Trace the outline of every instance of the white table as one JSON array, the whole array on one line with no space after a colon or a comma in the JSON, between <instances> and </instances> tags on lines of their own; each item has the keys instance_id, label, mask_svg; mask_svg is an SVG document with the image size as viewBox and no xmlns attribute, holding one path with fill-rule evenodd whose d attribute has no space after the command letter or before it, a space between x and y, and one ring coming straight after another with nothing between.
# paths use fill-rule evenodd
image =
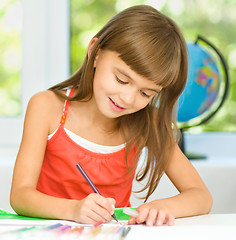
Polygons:
<instances>
[{"instance_id":1,"label":"white table","mask_svg":"<svg viewBox=\"0 0 236 240\"><path fill-rule=\"evenodd\" d=\"M204 240L236 240L236 214L208 214L210 215L205 215L180 219L176 219L175 226L168 227L168 226L155 227L133 226L131 231L126 239L129 240L152 240L156 239L171 240Z\"/></svg>"},{"instance_id":2,"label":"white table","mask_svg":"<svg viewBox=\"0 0 236 240\"><path fill-rule=\"evenodd\" d=\"M236 214L210 214L200 216L176 219L174 226L169 226L165 225L157 227L148 227L144 225L132 225L131 230L125 239L126 240L156 240L160 239L167 240L212 240L236 240ZM50 225L59 222L76 226L77 224L73 222L52 220L50 221L29 221L27 225L26 221L20 225L19 220L13 220L12 222L8 220L0 220L0 232L16 229L22 228L28 226L36 226L41 224L46 225Z\"/></svg>"}]
</instances>

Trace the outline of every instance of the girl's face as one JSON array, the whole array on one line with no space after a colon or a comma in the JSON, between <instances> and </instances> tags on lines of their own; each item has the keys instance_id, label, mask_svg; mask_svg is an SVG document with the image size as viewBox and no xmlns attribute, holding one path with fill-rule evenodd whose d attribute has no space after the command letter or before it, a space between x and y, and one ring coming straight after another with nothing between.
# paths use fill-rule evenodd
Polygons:
<instances>
[{"instance_id":1,"label":"girl's face","mask_svg":"<svg viewBox=\"0 0 236 240\"><path fill-rule=\"evenodd\" d=\"M96 68L94 76L94 91L93 98L100 112L107 117L111 118L115 118L119 117L123 115L130 114L138 111L144 108L151 101L155 94L159 93L163 87L157 85L153 82L139 75L135 72L119 58L117 53L112 51L104 50L100 50L95 61L94 66Z\"/></svg>"}]
</instances>

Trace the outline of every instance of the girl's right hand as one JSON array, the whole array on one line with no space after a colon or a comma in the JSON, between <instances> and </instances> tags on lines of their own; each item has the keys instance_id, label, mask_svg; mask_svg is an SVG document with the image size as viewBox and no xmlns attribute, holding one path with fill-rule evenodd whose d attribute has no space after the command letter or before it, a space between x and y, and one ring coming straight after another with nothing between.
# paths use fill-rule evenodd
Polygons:
<instances>
[{"instance_id":1,"label":"girl's right hand","mask_svg":"<svg viewBox=\"0 0 236 240\"><path fill-rule=\"evenodd\" d=\"M72 220L80 223L87 224L94 224L102 220L104 222L109 222L112 220L112 216L110 216L114 213L115 207L115 200L111 198L106 198L100 195L95 193L92 193L82 200L76 200L75 202Z\"/></svg>"}]
</instances>

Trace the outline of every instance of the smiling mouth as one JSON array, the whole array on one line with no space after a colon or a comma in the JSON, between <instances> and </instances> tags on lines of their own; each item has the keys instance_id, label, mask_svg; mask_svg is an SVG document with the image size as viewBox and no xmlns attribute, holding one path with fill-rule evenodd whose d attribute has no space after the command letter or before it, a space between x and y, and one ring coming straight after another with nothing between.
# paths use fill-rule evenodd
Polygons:
<instances>
[{"instance_id":1,"label":"smiling mouth","mask_svg":"<svg viewBox=\"0 0 236 240\"><path fill-rule=\"evenodd\" d=\"M122 110L124 109L126 109L120 106L116 103L109 97L110 101L118 108Z\"/></svg>"}]
</instances>

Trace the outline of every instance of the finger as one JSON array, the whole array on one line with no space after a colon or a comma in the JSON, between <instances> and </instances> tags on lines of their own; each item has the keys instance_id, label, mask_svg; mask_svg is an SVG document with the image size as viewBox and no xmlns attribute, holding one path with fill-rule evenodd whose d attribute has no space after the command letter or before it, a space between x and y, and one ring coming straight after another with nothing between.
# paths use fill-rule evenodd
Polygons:
<instances>
[{"instance_id":1,"label":"finger","mask_svg":"<svg viewBox=\"0 0 236 240\"><path fill-rule=\"evenodd\" d=\"M107 201L109 201L110 204L108 204L108 208L110 208L107 210L113 214L115 209L115 205L116 203L115 199L111 198L107 198L106 197Z\"/></svg>"},{"instance_id":2,"label":"finger","mask_svg":"<svg viewBox=\"0 0 236 240\"><path fill-rule=\"evenodd\" d=\"M172 214L168 214L167 222L169 226L173 226L175 222L175 219L173 215Z\"/></svg>"},{"instance_id":3,"label":"finger","mask_svg":"<svg viewBox=\"0 0 236 240\"><path fill-rule=\"evenodd\" d=\"M107 222L112 220L111 213L105 208L101 205L106 205L107 199L97 194L91 194L87 197L88 199L85 204L84 206L86 210L87 208L88 213L85 213L84 215L89 217L93 219L93 220L97 222L102 220L103 222Z\"/></svg>"},{"instance_id":4,"label":"finger","mask_svg":"<svg viewBox=\"0 0 236 240\"><path fill-rule=\"evenodd\" d=\"M159 226L163 225L164 222L166 218L166 212L162 210L161 209L158 213L156 221L156 224L154 225Z\"/></svg>"},{"instance_id":5,"label":"finger","mask_svg":"<svg viewBox=\"0 0 236 240\"><path fill-rule=\"evenodd\" d=\"M171 214L167 213L164 221L163 224L168 224L169 226L173 226L175 221L175 217Z\"/></svg>"},{"instance_id":6,"label":"finger","mask_svg":"<svg viewBox=\"0 0 236 240\"><path fill-rule=\"evenodd\" d=\"M79 221L77 221L78 223L87 224L94 224L98 222L99 221L97 221L92 218L88 216L86 216L84 215L80 217Z\"/></svg>"},{"instance_id":7,"label":"finger","mask_svg":"<svg viewBox=\"0 0 236 240\"><path fill-rule=\"evenodd\" d=\"M156 222L157 217L158 213L158 211L154 208L153 208L149 210L148 219L147 217L146 224L148 226L153 226Z\"/></svg>"},{"instance_id":8,"label":"finger","mask_svg":"<svg viewBox=\"0 0 236 240\"><path fill-rule=\"evenodd\" d=\"M128 222L128 224L136 224L136 218L131 216Z\"/></svg>"},{"instance_id":9,"label":"finger","mask_svg":"<svg viewBox=\"0 0 236 240\"><path fill-rule=\"evenodd\" d=\"M106 209L109 213L111 216L114 212L115 206L115 203L114 205L115 201L113 198L113 200L110 198L106 198L100 195L96 194L95 195L97 196L93 196L96 203L102 207L102 208Z\"/></svg>"},{"instance_id":10,"label":"finger","mask_svg":"<svg viewBox=\"0 0 236 240\"><path fill-rule=\"evenodd\" d=\"M112 217L110 212L109 212L105 209L99 205L95 204L92 208L92 211L97 214L95 215L97 216L93 215L94 216L93 219L97 221L103 220L103 222L108 222L112 220Z\"/></svg>"},{"instance_id":11,"label":"finger","mask_svg":"<svg viewBox=\"0 0 236 240\"><path fill-rule=\"evenodd\" d=\"M138 217L136 218L136 222L139 224L145 222L148 216L149 212L149 208L143 207L144 208L140 209Z\"/></svg>"}]
</instances>

